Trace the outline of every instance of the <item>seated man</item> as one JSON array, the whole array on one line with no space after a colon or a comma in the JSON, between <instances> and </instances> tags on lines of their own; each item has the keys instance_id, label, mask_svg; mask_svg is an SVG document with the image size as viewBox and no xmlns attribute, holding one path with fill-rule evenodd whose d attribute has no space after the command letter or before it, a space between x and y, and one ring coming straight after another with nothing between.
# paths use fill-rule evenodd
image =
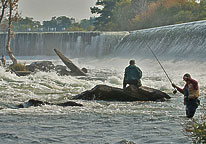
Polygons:
<instances>
[{"instance_id":1,"label":"seated man","mask_svg":"<svg viewBox=\"0 0 206 144\"><path fill-rule=\"evenodd\" d=\"M139 67L138 68L135 64L135 60L130 60L129 64L130 64L129 66L125 68L125 71L123 83L123 89L127 87L126 86L127 84L131 85L131 84L136 86L139 87L141 86L141 82L140 80L142 76L142 72Z\"/></svg>"}]
</instances>

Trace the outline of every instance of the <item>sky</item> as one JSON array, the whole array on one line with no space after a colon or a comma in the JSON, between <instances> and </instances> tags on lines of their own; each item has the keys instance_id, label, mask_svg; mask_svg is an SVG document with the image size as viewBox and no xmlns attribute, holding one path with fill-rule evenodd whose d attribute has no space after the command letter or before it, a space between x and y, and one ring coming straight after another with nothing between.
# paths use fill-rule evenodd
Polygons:
<instances>
[{"instance_id":1,"label":"sky","mask_svg":"<svg viewBox=\"0 0 206 144\"><path fill-rule=\"evenodd\" d=\"M47 20L45 21L52 20L50 19L54 16L60 17L58 16L66 16L70 18L72 17L75 18L76 21L79 21L83 19L87 19L95 15L90 13L90 7L94 7L97 0L19 0L19 11L23 17L30 17L35 18L33 19L41 22Z\"/></svg>"}]
</instances>

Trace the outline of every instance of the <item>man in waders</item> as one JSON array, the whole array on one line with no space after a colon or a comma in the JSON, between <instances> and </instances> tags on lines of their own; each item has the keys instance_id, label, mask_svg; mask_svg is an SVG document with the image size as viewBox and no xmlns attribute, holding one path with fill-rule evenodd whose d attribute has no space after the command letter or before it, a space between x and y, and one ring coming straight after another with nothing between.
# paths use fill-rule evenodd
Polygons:
<instances>
[{"instance_id":1,"label":"man in waders","mask_svg":"<svg viewBox=\"0 0 206 144\"><path fill-rule=\"evenodd\" d=\"M130 64L129 66L125 68L125 71L123 83L123 89L125 89L127 84L131 85L131 84L136 86L139 87L141 86L141 82L140 80L142 76L142 72L139 67L138 68L135 64L135 60L130 60L129 64Z\"/></svg>"},{"instance_id":2,"label":"man in waders","mask_svg":"<svg viewBox=\"0 0 206 144\"><path fill-rule=\"evenodd\" d=\"M180 93L184 94L184 105L186 105L186 115L188 118L192 118L194 115L198 106L200 103L199 98L198 100L199 94L198 82L195 80L191 78L190 74L185 74L183 77L183 79L186 83L183 89L180 88L174 84L172 84L173 87L177 89Z\"/></svg>"}]
</instances>

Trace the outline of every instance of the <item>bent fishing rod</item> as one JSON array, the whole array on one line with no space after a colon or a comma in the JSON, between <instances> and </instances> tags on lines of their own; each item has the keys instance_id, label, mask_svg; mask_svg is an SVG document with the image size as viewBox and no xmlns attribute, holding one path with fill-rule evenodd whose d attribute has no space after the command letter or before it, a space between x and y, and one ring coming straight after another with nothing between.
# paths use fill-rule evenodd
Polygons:
<instances>
[{"instance_id":1,"label":"bent fishing rod","mask_svg":"<svg viewBox=\"0 0 206 144\"><path fill-rule=\"evenodd\" d=\"M172 85L173 84L171 78L170 80L169 76L164 68L155 54L152 49L148 46L146 42L145 42L147 47L151 52L156 59L159 64L167 77L171 84ZM177 89L176 91L175 87L173 93L176 94L177 93Z\"/></svg>"}]
</instances>

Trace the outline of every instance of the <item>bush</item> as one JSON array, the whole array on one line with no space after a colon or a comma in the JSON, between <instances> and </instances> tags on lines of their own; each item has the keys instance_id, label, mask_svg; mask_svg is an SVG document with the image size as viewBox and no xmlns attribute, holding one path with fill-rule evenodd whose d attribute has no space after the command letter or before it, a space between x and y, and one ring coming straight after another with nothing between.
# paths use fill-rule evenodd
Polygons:
<instances>
[{"instance_id":1,"label":"bush","mask_svg":"<svg viewBox=\"0 0 206 144\"><path fill-rule=\"evenodd\" d=\"M196 143L206 143L206 124L205 122L206 118L204 117L202 117L201 120L198 121L194 120L193 129L191 132L191 135L193 139L195 142Z\"/></svg>"},{"instance_id":2,"label":"bush","mask_svg":"<svg viewBox=\"0 0 206 144\"><path fill-rule=\"evenodd\" d=\"M192 138L193 142L196 143L206 143L206 114L204 111L201 116L197 119L192 119L192 122L190 119L189 122L187 120L186 124L183 125L185 131L187 136L191 138ZM203 109L205 110L205 106Z\"/></svg>"}]
</instances>

